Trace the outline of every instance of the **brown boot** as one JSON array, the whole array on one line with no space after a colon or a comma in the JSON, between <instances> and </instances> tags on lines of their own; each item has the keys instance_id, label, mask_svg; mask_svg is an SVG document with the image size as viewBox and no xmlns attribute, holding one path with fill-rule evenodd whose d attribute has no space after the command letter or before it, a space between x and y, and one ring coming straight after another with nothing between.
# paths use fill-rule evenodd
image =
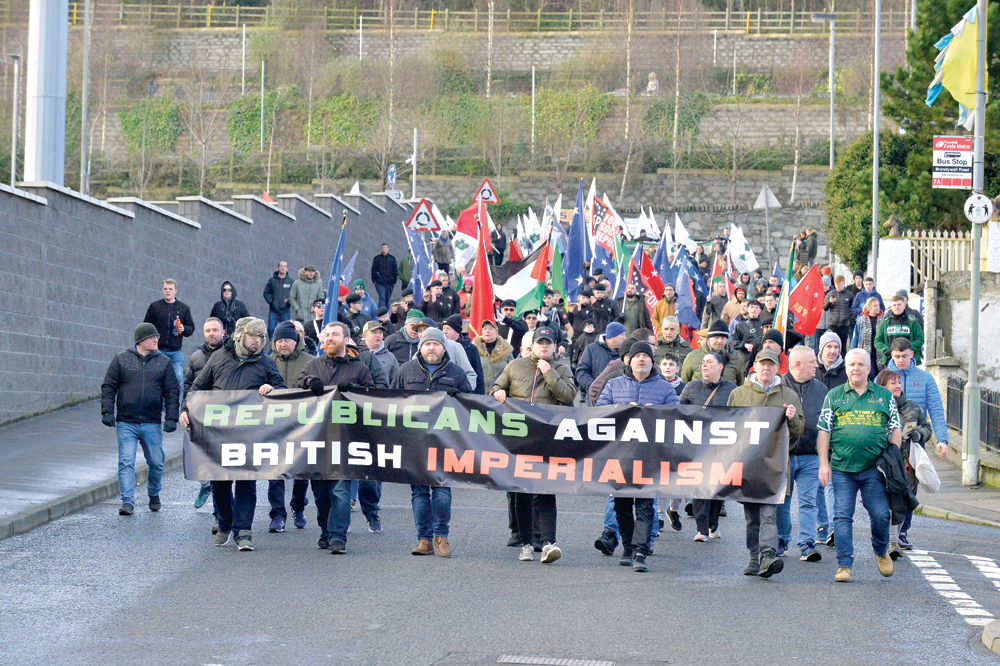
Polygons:
<instances>
[{"instance_id":1,"label":"brown boot","mask_svg":"<svg viewBox=\"0 0 1000 666\"><path fill-rule=\"evenodd\" d=\"M434 548L431 542L425 539L420 539L416 547L411 552L411 554L417 556L430 555L434 555Z\"/></svg>"},{"instance_id":2,"label":"brown boot","mask_svg":"<svg viewBox=\"0 0 1000 666\"><path fill-rule=\"evenodd\" d=\"M434 537L434 546L437 551L437 555L444 557L451 557L452 553L452 549L448 541L448 537Z\"/></svg>"}]
</instances>

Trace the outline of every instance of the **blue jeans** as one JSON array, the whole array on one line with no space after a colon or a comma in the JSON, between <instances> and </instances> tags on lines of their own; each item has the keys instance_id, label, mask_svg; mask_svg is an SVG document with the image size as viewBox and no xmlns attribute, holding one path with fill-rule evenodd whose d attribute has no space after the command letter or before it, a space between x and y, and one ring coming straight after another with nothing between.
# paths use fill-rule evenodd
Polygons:
<instances>
[{"instance_id":1,"label":"blue jeans","mask_svg":"<svg viewBox=\"0 0 1000 666\"><path fill-rule=\"evenodd\" d=\"M291 320L291 311L289 310L282 314L278 314L269 309L268 320L268 338L273 340L273 332L279 323Z\"/></svg>"},{"instance_id":2,"label":"blue jeans","mask_svg":"<svg viewBox=\"0 0 1000 666\"><path fill-rule=\"evenodd\" d=\"M833 496L831 487L829 493L824 486L819 485L817 489L817 530L818 536L827 537L832 531L832 521L831 517L832 513L829 506L829 501Z\"/></svg>"},{"instance_id":3,"label":"blue jeans","mask_svg":"<svg viewBox=\"0 0 1000 666\"><path fill-rule=\"evenodd\" d=\"M182 350L171 352L162 352L170 358L172 366L178 381L180 404L183 404L183 391L184 381L183 377L184 365L184 355Z\"/></svg>"},{"instance_id":4,"label":"blue jeans","mask_svg":"<svg viewBox=\"0 0 1000 666\"><path fill-rule=\"evenodd\" d=\"M653 499L647 498L616 497L613 502L619 529L622 544L625 552L634 550L648 555L651 550L650 546L653 539L652 530L656 514Z\"/></svg>"},{"instance_id":5,"label":"blue jeans","mask_svg":"<svg viewBox=\"0 0 1000 666\"><path fill-rule=\"evenodd\" d=\"M792 492L797 486L798 504L798 548L815 547L817 514L818 510L816 499L819 482L818 476L819 464L819 455L811 454L809 455L789 455L789 486L788 495L782 505L778 505L776 518L779 540L786 544L791 543L791 510Z\"/></svg>"},{"instance_id":6,"label":"blue jeans","mask_svg":"<svg viewBox=\"0 0 1000 666\"><path fill-rule=\"evenodd\" d=\"M213 491L219 528L220 532L237 531L251 531L257 498L256 481L213 481Z\"/></svg>"},{"instance_id":7,"label":"blue jeans","mask_svg":"<svg viewBox=\"0 0 1000 666\"><path fill-rule=\"evenodd\" d=\"M386 285L376 283L375 287L378 297L378 307L380 308L384 307L389 309L391 301L391 296L394 288L394 284Z\"/></svg>"},{"instance_id":8,"label":"blue jeans","mask_svg":"<svg viewBox=\"0 0 1000 666\"><path fill-rule=\"evenodd\" d=\"M906 534L912 523L913 512L912 510L908 510L902 524L900 528L900 533ZM912 492L915 497L918 490L919 482L914 481L911 487Z\"/></svg>"},{"instance_id":9,"label":"blue jeans","mask_svg":"<svg viewBox=\"0 0 1000 666\"><path fill-rule=\"evenodd\" d=\"M329 493L330 503L328 518L325 535L331 543L336 542L346 543L351 520L350 494L351 480L337 480L329 482L332 486ZM320 509L317 496L317 508ZM312 481L315 489L316 481Z\"/></svg>"},{"instance_id":10,"label":"blue jeans","mask_svg":"<svg viewBox=\"0 0 1000 666\"><path fill-rule=\"evenodd\" d=\"M135 488L135 463L137 452L137 444L141 445L148 468L148 483L147 488L149 496L158 496L160 492L165 458L162 446L162 432L160 423L135 423L117 422L116 427L118 446L118 475L120 487L121 501L135 506L134 494Z\"/></svg>"},{"instance_id":11,"label":"blue jeans","mask_svg":"<svg viewBox=\"0 0 1000 666\"><path fill-rule=\"evenodd\" d=\"M370 521L372 514L378 514L382 488L382 482L369 480L353 480L351 483L351 498L359 501L361 506L362 512L366 519Z\"/></svg>"},{"instance_id":12,"label":"blue jeans","mask_svg":"<svg viewBox=\"0 0 1000 666\"><path fill-rule=\"evenodd\" d=\"M832 469L832 482L834 494L835 517L834 522L838 566L852 568L854 558L853 535L853 520L856 507L857 495L860 491L863 506L869 514L871 525L871 542L874 553L879 556L885 556L889 542L890 508L887 492L876 466L859 473L846 473Z\"/></svg>"},{"instance_id":13,"label":"blue jeans","mask_svg":"<svg viewBox=\"0 0 1000 666\"><path fill-rule=\"evenodd\" d=\"M620 537L620 531L615 506L615 500L614 496L609 496L606 505L604 524L604 529L610 530ZM656 539L659 535L659 519L652 521L649 537L646 543L647 552L651 552ZM653 505L654 515L658 514L658 498L653 498Z\"/></svg>"},{"instance_id":14,"label":"blue jeans","mask_svg":"<svg viewBox=\"0 0 1000 666\"><path fill-rule=\"evenodd\" d=\"M411 485L411 502L418 539L425 539L429 541L436 537L448 537L451 513L452 493L451 488L445 487L435 487Z\"/></svg>"}]
</instances>

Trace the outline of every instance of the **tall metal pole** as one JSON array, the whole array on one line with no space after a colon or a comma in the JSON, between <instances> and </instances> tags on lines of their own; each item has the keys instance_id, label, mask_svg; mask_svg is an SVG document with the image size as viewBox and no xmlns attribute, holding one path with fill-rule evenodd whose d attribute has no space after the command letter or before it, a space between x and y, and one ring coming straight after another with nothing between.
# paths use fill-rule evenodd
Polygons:
<instances>
[{"instance_id":1,"label":"tall metal pole","mask_svg":"<svg viewBox=\"0 0 1000 666\"><path fill-rule=\"evenodd\" d=\"M874 78L873 85L873 161L872 194L872 264L868 269L877 286L878 237L879 199L879 150L880 128L880 61L881 17L882 0L876 0L875 37L873 74Z\"/></svg>"},{"instance_id":2,"label":"tall metal pole","mask_svg":"<svg viewBox=\"0 0 1000 666\"><path fill-rule=\"evenodd\" d=\"M835 23L836 19L832 19L830 23L829 75L830 115L830 136L829 159L829 167L831 171L834 167L835 155Z\"/></svg>"},{"instance_id":3,"label":"tall metal pole","mask_svg":"<svg viewBox=\"0 0 1000 666\"><path fill-rule=\"evenodd\" d=\"M10 184L12 188L16 186L18 133L19 97L20 62L21 58L20 54L10 54L7 56L14 60L14 80L13 103L12 139L11 158L11 177Z\"/></svg>"},{"instance_id":4,"label":"tall metal pole","mask_svg":"<svg viewBox=\"0 0 1000 666\"><path fill-rule=\"evenodd\" d=\"M416 189L417 167L417 151L418 131L417 127L414 127L413 138L412 169L412 190L411 199L416 200Z\"/></svg>"},{"instance_id":5,"label":"tall metal pole","mask_svg":"<svg viewBox=\"0 0 1000 666\"><path fill-rule=\"evenodd\" d=\"M981 230L983 225L972 223L972 242L970 296L970 326L968 380L964 390L964 416L962 466L963 485L979 485L980 437L980 386L978 380L978 354ZM983 194L985 117L986 93L985 87L986 65L986 0L977 0L977 49L973 192L977 194Z\"/></svg>"},{"instance_id":6,"label":"tall metal pole","mask_svg":"<svg viewBox=\"0 0 1000 666\"><path fill-rule=\"evenodd\" d=\"M260 122L260 152L263 153L265 140L264 138L265 134L264 126L265 120L265 61L262 61L261 88Z\"/></svg>"},{"instance_id":7,"label":"tall metal pole","mask_svg":"<svg viewBox=\"0 0 1000 666\"><path fill-rule=\"evenodd\" d=\"M246 25L243 23L242 32L242 54L241 77L241 96L245 96L246 65Z\"/></svg>"},{"instance_id":8,"label":"tall metal pole","mask_svg":"<svg viewBox=\"0 0 1000 666\"><path fill-rule=\"evenodd\" d=\"M84 17L83 69L81 99L82 106L81 115L80 164L80 192L86 194L89 190L89 180L87 152L88 106L89 55L90 23L90 0L85 0Z\"/></svg>"},{"instance_id":9,"label":"tall metal pole","mask_svg":"<svg viewBox=\"0 0 1000 666\"><path fill-rule=\"evenodd\" d=\"M532 163L534 159L535 149L535 120L536 98L536 71L535 66L532 66L531 109L531 149Z\"/></svg>"}]
</instances>

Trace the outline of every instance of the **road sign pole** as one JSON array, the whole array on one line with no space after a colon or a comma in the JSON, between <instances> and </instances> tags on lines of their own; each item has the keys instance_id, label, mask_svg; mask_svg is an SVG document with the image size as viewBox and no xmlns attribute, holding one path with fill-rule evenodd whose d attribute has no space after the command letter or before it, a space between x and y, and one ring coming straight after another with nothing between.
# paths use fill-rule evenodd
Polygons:
<instances>
[{"instance_id":1,"label":"road sign pole","mask_svg":"<svg viewBox=\"0 0 1000 666\"><path fill-rule=\"evenodd\" d=\"M972 232L972 254L970 258L971 277L970 282L970 328L968 378L964 391L963 465L962 484L972 486L979 484L980 440L980 386L978 380L978 350L981 234L982 225L974 222ZM975 136L973 170L973 193L982 195L983 191L984 167L985 106L986 98L985 84L986 68L986 0L977 0L977 57L976 80Z\"/></svg>"}]
</instances>

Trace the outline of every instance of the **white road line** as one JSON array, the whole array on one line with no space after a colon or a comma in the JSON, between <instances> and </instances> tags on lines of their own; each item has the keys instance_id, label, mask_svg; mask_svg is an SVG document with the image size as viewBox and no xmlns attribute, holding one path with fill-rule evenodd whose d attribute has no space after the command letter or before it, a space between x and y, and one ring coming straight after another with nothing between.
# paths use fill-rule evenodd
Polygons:
<instances>
[{"instance_id":1,"label":"white road line","mask_svg":"<svg viewBox=\"0 0 1000 666\"><path fill-rule=\"evenodd\" d=\"M1000 589L1000 569L995 560L989 558L983 557L966 555L966 557L996 588Z\"/></svg>"},{"instance_id":2,"label":"white road line","mask_svg":"<svg viewBox=\"0 0 1000 666\"><path fill-rule=\"evenodd\" d=\"M994 615L983 608L957 585L947 571L926 551L913 550L907 553L908 558L931 585L968 624L976 626L983 626L993 621ZM964 556L985 575L996 573L998 578L991 581L1000 589L1000 569L992 559L970 556Z\"/></svg>"}]
</instances>

